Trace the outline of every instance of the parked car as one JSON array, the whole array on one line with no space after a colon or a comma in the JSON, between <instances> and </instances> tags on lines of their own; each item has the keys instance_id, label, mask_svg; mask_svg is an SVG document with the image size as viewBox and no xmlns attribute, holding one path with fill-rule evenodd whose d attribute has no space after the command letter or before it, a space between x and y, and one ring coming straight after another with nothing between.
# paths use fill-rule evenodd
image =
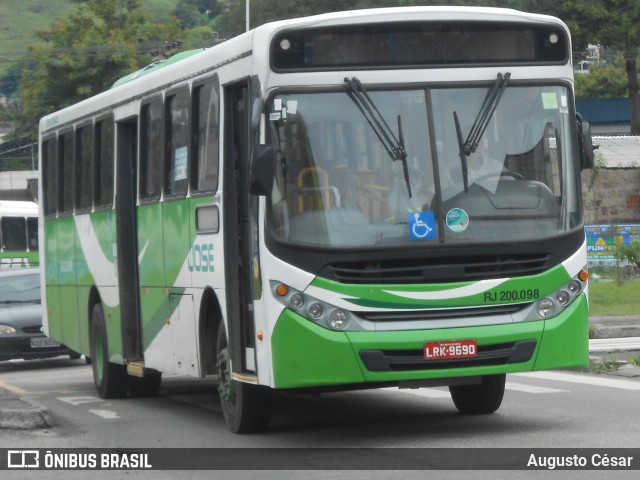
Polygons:
<instances>
[{"instance_id":1,"label":"parked car","mask_svg":"<svg viewBox=\"0 0 640 480\"><path fill-rule=\"evenodd\" d=\"M14 268L0 271L0 361L16 359L37 359L68 355L73 359L81 356L65 346L46 337L42 330L42 316L40 282L40 272L38 268Z\"/></svg>"}]
</instances>

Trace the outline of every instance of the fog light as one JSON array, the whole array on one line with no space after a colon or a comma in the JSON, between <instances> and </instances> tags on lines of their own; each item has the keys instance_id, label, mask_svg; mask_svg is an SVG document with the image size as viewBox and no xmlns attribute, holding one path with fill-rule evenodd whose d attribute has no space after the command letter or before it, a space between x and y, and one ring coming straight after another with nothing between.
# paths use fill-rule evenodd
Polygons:
<instances>
[{"instance_id":1,"label":"fog light","mask_svg":"<svg viewBox=\"0 0 640 480\"><path fill-rule=\"evenodd\" d=\"M12 335L16 332L14 328L10 326L6 325L0 325L0 335Z\"/></svg>"},{"instance_id":2,"label":"fog light","mask_svg":"<svg viewBox=\"0 0 640 480\"><path fill-rule=\"evenodd\" d=\"M348 314L346 311L339 309L332 311L329 317L329 323L332 328L337 329L342 329L346 327L348 322Z\"/></svg>"},{"instance_id":3,"label":"fog light","mask_svg":"<svg viewBox=\"0 0 640 480\"><path fill-rule=\"evenodd\" d=\"M323 314L323 308L321 304L317 303L312 303L309 307L308 313L312 318L317 319Z\"/></svg>"},{"instance_id":4,"label":"fog light","mask_svg":"<svg viewBox=\"0 0 640 480\"><path fill-rule=\"evenodd\" d=\"M295 309L300 309L304 304L304 298L301 294L297 293L293 295L292 295L290 299L289 300L290 306Z\"/></svg>"},{"instance_id":5,"label":"fog light","mask_svg":"<svg viewBox=\"0 0 640 480\"><path fill-rule=\"evenodd\" d=\"M544 298L539 302L537 307L539 315L544 318L550 317L555 312L555 306L552 300L548 298Z\"/></svg>"},{"instance_id":6,"label":"fog light","mask_svg":"<svg viewBox=\"0 0 640 480\"><path fill-rule=\"evenodd\" d=\"M569 283L568 287L570 292L574 295L576 295L580 293L582 289L582 286L579 281L575 280L573 280Z\"/></svg>"},{"instance_id":7,"label":"fog light","mask_svg":"<svg viewBox=\"0 0 640 480\"><path fill-rule=\"evenodd\" d=\"M562 290L556 295L556 299L561 306L567 306L570 301L571 297L569 293L569 292Z\"/></svg>"}]
</instances>

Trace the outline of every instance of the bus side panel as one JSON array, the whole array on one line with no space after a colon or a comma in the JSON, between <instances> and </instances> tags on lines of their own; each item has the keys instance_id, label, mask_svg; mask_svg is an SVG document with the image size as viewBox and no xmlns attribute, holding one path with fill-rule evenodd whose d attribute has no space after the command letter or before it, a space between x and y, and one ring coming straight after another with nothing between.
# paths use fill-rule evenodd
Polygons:
<instances>
[{"instance_id":1,"label":"bus side panel","mask_svg":"<svg viewBox=\"0 0 640 480\"><path fill-rule=\"evenodd\" d=\"M164 255L162 205L160 202L148 205L142 205L137 208L137 230L139 273L139 280L141 288L150 287L166 287L166 283L164 273L164 266L166 259ZM148 317L143 314L143 318Z\"/></svg>"},{"instance_id":2,"label":"bus side panel","mask_svg":"<svg viewBox=\"0 0 640 480\"><path fill-rule=\"evenodd\" d=\"M66 217L59 218L57 222L58 254L60 293L60 303L62 319L63 342L66 346L75 351L80 351L80 321L78 317L78 309L77 286L76 268L77 264L76 257L76 231L74 218L71 215Z\"/></svg>"},{"instance_id":3,"label":"bus side panel","mask_svg":"<svg viewBox=\"0 0 640 480\"><path fill-rule=\"evenodd\" d=\"M86 237L90 233L84 230L85 226L90 226L90 222L83 218L84 221L78 222L82 217L77 215L75 225L78 237L75 242L75 264L77 291L77 317L78 321L77 325L80 341L77 352L88 355L90 350L89 343L89 311L89 297L91 286L95 283L89 268L86 256L96 252L84 252L82 246L82 242L79 237Z\"/></svg>"},{"instance_id":4,"label":"bus side panel","mask_svg":"<svg viewBox=\"0 0 640 480\"><path fill-rule=\"evenodd\" d=\"M47 333L50 338L60 342L63 342L63 335L62 322L63 316L60 309L59 288L59 269L58 252L57 219L44 220L44 243L43 247L44 255L43 264L41 267L41 275L45 275L45 292L42 292L46 297L47 312L46 310Z\"/></svg>"},{"instance_id":5,"label":"bus side panel","mask_svg":"<svg viewBox=\"0 0 640 480\"><path fill-rule=\"evenodd\" d=\"M191 246L191 238L190 227L194 214L190 212L188 199L165 201L163 205L164 269L165 279L167 287L177 287L186 288L191 287L191 277L184 268L190 252Z\"/></svg>"}]
</instances>

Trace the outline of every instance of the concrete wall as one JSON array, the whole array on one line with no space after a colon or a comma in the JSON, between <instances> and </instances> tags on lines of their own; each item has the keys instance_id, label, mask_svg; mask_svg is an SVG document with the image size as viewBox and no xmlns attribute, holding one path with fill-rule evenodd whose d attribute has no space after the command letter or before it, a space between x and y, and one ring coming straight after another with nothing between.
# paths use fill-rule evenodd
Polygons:
<instances>
[{"instance_id":1,"label":"concrete wall","mask_svg":"<svg viewBox=\"0 0 640 480\"><path fill-rule=\"evenodd\" d=\"M582 184L585 225L611 224L640 223L640 168L609 168L598 167L582 172Z\"/></svg>"}]
</instances>

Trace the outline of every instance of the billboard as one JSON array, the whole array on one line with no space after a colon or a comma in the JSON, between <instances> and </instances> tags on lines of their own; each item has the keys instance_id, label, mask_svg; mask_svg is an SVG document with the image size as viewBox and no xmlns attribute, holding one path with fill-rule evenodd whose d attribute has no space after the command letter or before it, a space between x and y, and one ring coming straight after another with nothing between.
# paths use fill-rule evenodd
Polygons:
<instances>
[{"instance_id":1,"label":"billboard","mask_svg":"<svg viewBox=\"0 0 640 480\"><path fill-rule=\"evenodd\" d=\"M640 224L625 224L623 225L589 225L584 227L586 236L588 261L595 263L610 263L615 262L615 252L618 246L624 244L628 245L634 240L640 241Z\"/></svg>"}]
</instances>

